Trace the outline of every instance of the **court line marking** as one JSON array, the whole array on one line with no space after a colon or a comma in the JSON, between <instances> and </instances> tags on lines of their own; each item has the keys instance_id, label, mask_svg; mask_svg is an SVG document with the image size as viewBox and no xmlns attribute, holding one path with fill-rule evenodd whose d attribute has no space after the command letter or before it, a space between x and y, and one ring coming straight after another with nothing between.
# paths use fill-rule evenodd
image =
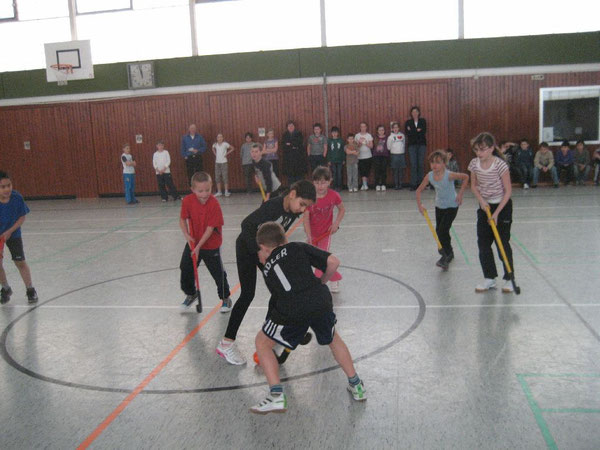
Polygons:
<instances>
[{"instance_id":1,"label":"court line marking","mask_svg":"<svg viewBox=\"0 0 600 450\"><path fill-rule=\"evenodd\" d=\"M165 310L180 310L180 305L40 305L38 309L118 309L139 309L144 310L148 309ZM497 309L514 307L523 308L551 308L555 307L568 308L568 305L560 303L550 303L548 304L480 304L434 305L427 304L427 309L467 309L486 308ZM334 306L334 310L370 309L374 310L379 309L418 309L419 305L350 305ZM15 308L30 309L31 305L4 305L2 309ZM574 307L600 307L600 303L585 303L583 304L573 304ZM251 306L247 309L264 310L268 309L267 306ZM221 303L220 301L217 306Z\"/></svg>"},{"instance_id":2,"label":"court line marking","mask_svg":"<svg viewBox=\"0 0 600 450\"><path fill-rule=\"evenodd\" d=\"M215 314L219 309L222 302L219 302L210 312L169 354L159 365L155 367L149 375L115 408L77 448L78 450L87 449L102 433L123 411L168 364L206 324ZM289 236L296 230L303 221L301 217L290 229L286 234ZM231 294L235 293L240 287L240 282L230 290Z\"/></svg>"},{"instance_id":3,"label":"court line marking","mask_svg":"<svg viewBox=\"0 0 600 450\"><path fill-rule=\"evenodd\" d=\"M161 232L167 232L171 233L180 232L179 228L165 228L161 230L154 230L150 228L135 230L128 230L120 229L104 231L105 230L90 230L54 231L53 230L45 231L41 230L35 231L24 230L27 235L34 236L80 234L98 234L98 236L91 239L96 239L112 233L138 233ZM551 223L558 224L586 223L590 222L597 223L600 221L600 217L596 218L574 219L565 218L564 220L547 220L533 219L531 220L520 218L517 225L530 224L542 224L546 225ZM392 223L388 224L374 223L348 224L344 225L344 229L355 228L391 228L422 227L421 223L416 222L414 223ZM475 221L454 221L452 226L473 226ZM223 227L223 231L239 231L239 227ZM123 228L131 224L128 224L117 228ZM66 249L66 250L77 247L73 246ZM77 245L89 242L84 241ZM61 253L62 250L55 253L56 254ZM51 254L47 256L52 256L55 254Z\"/></svg>"}]
</instances>

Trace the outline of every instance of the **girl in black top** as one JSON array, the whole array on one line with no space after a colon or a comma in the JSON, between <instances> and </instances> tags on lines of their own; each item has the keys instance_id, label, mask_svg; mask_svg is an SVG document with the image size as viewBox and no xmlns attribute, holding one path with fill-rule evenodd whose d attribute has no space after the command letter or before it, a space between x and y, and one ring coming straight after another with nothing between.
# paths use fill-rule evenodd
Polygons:
<instances>
[{"instance_id":1,"label":"girl in black top","mask_svg":"<svg viewBox=\"0 0 600 450\"><path fill-rule=\"evenodd\" d=\"M273 221L281 224L286 231L290 228L293 223L310 205L316 201L316 191L313 183L306 180L301 180L292 185L287 195L273 198L267 201L243 220L241 226L242 230L236 241L236 261L241 289L240 296L233 307L225 336L220 342L216 350L217 354L232 364L239 365L244 364L246 361L234 345L237 333L246 312L254 298L256 286L256 268L262 268L258 256L259 247L256 241L256 234L259 226L266 222Z\"/></svg>"},{"instance_id":2,"label":"girl in black top","mask_svg":"<svg viewBox=\"0 0 600 450\"><path fill-rule=\"evenodd\" d=\"M405 122L405 134L407 139L410 164L410 189L414 191L424 176L424 169L426 149L426 134L427 128L425 119L421 117L421 113L418 106L413 106L410 111L411 118Z\"/></svg>"}]
</instances>

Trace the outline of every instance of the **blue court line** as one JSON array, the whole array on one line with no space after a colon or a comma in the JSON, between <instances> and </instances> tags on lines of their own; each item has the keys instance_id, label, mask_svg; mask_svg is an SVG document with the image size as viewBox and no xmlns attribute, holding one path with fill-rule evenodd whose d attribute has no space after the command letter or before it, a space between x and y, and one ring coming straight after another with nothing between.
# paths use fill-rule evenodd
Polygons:
<instances>
[{"instance_id":1,"label":"blue court line","mask_svg":"<svg viewBox=\"0 0 600 450\"><path fill-rule=\"evenodd\" d=\"M177 217L170 218L153 227L148 230L137 235L132 238L122 241L115 245L111 247L107 248L100 252L95 253L94 255L82 260L74 261L76 262L65 270L70 270L90 261L98 258L116 249L121 249L124 245L137 240L156 230L161 228L166 225L174 221L179 220L179 216L175 216Z\"/></svg>"},{"instance_id":2,"label":"blue court line","mask_svg":"<svg viewBox=\"0 0 600 450\"><path fill-rule=\"evenodd\" d=\"M465 260L465 263L469 266L471 265L470 261L466 253L458 236L454 229L454 227L451 227L450 229L455 240Z\"/></svg>"},{"instance_id":3,"label":"blue court line","mask_svg":"<svg viewBox=\"0 0 600 450\"><path fill-rule=\"evenodd\" d=\"M540 263L538 260L526 247L516 236L514 233L511 233L511 237L521 248L525 253L536 265Z\"/></svg>"},{"instance_id":4,"label":"blue court line","mask_svg":"<svg viewBox=\"0 0 600 450\"><path fill-rule=\"evenodd\" d=\"M554 450L558 450L557 444L552 436L539 406L535 400L525 378L522 374L517 374L517 378L526 397L535 419L546 443L548 449Z\"/></svg>"}]
</instances>

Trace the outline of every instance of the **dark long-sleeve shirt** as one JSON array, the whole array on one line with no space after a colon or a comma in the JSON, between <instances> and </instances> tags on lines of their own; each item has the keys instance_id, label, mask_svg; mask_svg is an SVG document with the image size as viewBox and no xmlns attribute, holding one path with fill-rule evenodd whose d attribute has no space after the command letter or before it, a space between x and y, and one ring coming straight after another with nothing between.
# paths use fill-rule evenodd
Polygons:
<instances>
[{"instance_id":1,"label":"dark long-sleeve shirt","mask_svg":"<svg viewBox=\"0 0 600 450\"><path fill-rule=\"evenodd\" d=\"M573 152L570 148L566 154L566 155L560 150L558 150L555 156L555 164L558 166L568 166L573 164L574 162L574 157Z\"/></svg>"},{"instance_id":2,"label":"dark long-sleeve shirt","mask_svg":"<svg viewBox=\"0 0 600 450\"><path fill-rule=\"evenodd\" d=\"M414 120L411 118L405 122L405 133L407 140L408 145L426 145L426 133L427 129L426 120L422 118L419 118L416 127Z\"/></svg>"}]
</instances>

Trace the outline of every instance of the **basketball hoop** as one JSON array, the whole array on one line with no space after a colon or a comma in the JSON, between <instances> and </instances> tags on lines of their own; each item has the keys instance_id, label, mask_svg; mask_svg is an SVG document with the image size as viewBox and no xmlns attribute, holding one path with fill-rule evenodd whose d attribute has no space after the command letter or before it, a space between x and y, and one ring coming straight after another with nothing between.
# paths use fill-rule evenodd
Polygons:
<instances>
[{"instance_id":1,"label":"basketball hoop","mask_svg":"<svg viewBox=\"0 0 600 450\"><path fill-rule=\"evenodd\" d=\"M57 86L64 86L68 84L68 75L73 73L73 65L69 64L60 63L54 64L49 67L54 70L55 70L56 74Z\"/></svg>"}]
</instances>

